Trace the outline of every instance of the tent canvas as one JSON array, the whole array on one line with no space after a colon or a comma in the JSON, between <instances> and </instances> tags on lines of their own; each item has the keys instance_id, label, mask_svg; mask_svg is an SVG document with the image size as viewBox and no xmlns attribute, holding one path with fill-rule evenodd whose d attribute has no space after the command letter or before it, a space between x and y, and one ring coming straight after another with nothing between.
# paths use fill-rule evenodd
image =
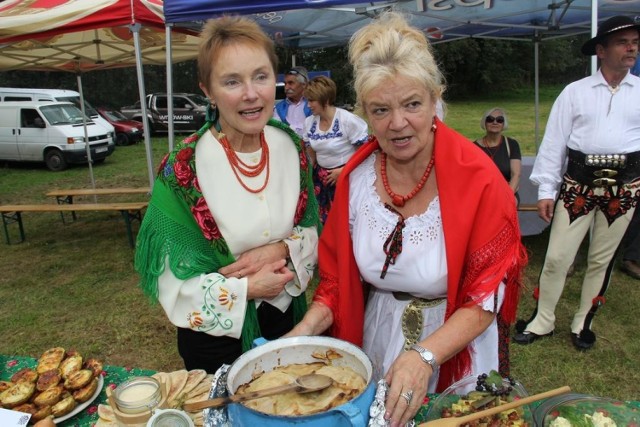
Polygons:
<instances>
[{"instance_id":1,"label":"tent canvas","mask_svg":"<svg viewBox=\"0 0 640 427\"><path fill-rule=\"evenodd\" d=\"M361 2L293 0L273 2L266 0L239 1L223 0L165 0L165 18L167 22L190 26L203 20L226 13L252 14L253 18L280 44L309 49L346 44L353 33L368 23L383 11L393 8L410 15L412 25L424 30L434 43L446 42L468 37L483 38L504 38L529 41L592 32L592 11L595 3L599 20L618 14L631 15L640 14L640 0L412 0Z\"/></svg>"},{"instance_id":2,"label":"tent canvas","mask_svg":"<svg viewBox=\"0 0 640 427\"><path fill-rule=\"evenodd\" d=\"M89 1L73 0L6 0L0 4L0 70L42 70L75 72L79 76L85 72L103 69L136 66L141 102L145 99L144 84L142 77L142 63L161 65L167 64L166 43L166 28L163 16L163 2L159 0L93 0ZM177 62L194 58L197 54L198 39L192 32L182 29L172 34L170 61ZM145 142L147 153L147 162L150 185L153 185L154 172L149 133L145 123ZM78 84L81 91L81 77Z\"/></svg>"}]
</instances>

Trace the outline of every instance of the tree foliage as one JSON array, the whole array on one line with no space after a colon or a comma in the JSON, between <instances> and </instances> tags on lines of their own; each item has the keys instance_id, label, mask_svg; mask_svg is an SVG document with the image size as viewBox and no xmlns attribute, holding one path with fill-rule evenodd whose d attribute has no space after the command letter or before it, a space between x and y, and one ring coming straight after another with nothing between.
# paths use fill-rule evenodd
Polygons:
<instances>
[{"instance_id":1,"label":"tree foliage","mask_svg":"<svg viewBox=\"0 0 640 427\"><path fill-rule=\"evenodd\" d=\"M445 76L448 87L445 95L447 99L459 99L467 96L533 86L534 76L534 42L467 38L453 42L434 44L434 54ZM292 66L294 56L296 65L303 65L311 71L329 70L338 87L337 104L353 103L355 98L352 85L352 71L347 59L347 46L340 46L306 51L278 47L279 71L283 72ZM539 69L541 85L550 84L565 84L582 77L588 72L589 58L585 58L579 51L585 37L569 37L539 43ZM140 97L135 67L90 72L81 75L85 97L95 105L106 105L118 107L134 103ZM62 72L8 71L0 73L0 86L13 87L56 88L77 90L76 74ZM173 92L200 92L195 61L187 61L173 65ZM166 69L162 66L144 66L144 84L147 93L166 91Z\"/></svg>"}]
</instances>

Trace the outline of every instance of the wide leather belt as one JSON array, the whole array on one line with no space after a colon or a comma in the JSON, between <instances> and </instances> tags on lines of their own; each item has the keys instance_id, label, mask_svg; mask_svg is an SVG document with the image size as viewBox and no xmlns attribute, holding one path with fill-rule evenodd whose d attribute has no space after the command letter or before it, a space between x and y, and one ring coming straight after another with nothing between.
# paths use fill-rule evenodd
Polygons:
<instances>
[{"instance_id":1,"label":"wide leather belt","mask_svg":"<svg viewBox=\"0 0 640 427\"><path fill-rule=\"evenodd\" d=\"M424 327L424 318L422 310L428 307L434 307L446 301L446 298L426 299L416 297L408 293L400 292L393 292L393 297L400 301L410 301L404 310L402 317L402 329L405 339L404 350L409 350L410 347L418 341Z\"/></svg>"},{"instance_id":2,"label":"wide leather belt","mask_svg":"<svg viewBox=\"0 0 640 427\"><path fill-rule=\"evenodd\" d=\"M584 185L595 187L607 187L629 183L640 177L640 151L622 154L586 154L576 150L568 149L568 160L567 175L572 179Z\"/></svg>"}]
</instances>

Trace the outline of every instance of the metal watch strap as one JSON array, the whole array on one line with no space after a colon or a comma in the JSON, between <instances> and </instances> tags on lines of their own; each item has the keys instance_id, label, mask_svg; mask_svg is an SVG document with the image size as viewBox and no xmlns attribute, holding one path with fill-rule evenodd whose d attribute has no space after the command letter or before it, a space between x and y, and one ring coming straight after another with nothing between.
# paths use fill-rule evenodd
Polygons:
<instances>
[{"instance_id":1,"label":"metal watch strap","mask_svg":"<svg viewBox=\"0 0 640 427\"><path fill-rule=\"evenodd\" d=\"M413 350L419 353L420 356L423 361L431 366L434 371L437 367L437 363L434 355L432 352L417 344L412 344L409 350Z\"/></svg>"}]
</instances>

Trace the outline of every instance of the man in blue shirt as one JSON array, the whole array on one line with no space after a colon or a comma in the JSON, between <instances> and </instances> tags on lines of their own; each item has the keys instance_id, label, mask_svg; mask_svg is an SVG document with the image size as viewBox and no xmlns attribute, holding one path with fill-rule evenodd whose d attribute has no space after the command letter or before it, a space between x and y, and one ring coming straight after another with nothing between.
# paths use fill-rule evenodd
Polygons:
<instances>
[{"instance_id":1,"label":"man in blue shirt","mask_svg":"<svg viewBox=\"0 0 640 427\"><path fill-rule=\"evenodd\" d=\"M305 118L312 114L308 106L307 100L303 95L309 80L307 69L298 65L285 73L284 81L286 98L274 106L274 111L273 118L281 121L289 125L297 134L301 136L303 131Z\"/></svg>"}]
</instances>

